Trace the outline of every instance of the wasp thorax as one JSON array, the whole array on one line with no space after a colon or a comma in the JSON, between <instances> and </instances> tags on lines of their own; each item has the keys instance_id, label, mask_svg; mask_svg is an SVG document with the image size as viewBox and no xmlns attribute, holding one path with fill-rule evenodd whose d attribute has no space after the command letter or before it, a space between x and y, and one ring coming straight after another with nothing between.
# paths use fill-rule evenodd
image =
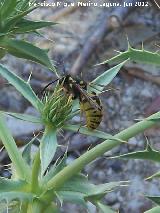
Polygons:
<instances>
[{"instance_id":1,"label":"wasp thorax","mask_svg":"<svg viewBox=\"0 0 160 213\"><path fill-rule=\"evenodd\" d=\"M55 128L59 128L63 126L66 121L70 119L71 114L72 110L72 96L70 95L66 95L64 92L62 87L57 86L52 94L50 93L46 94L44 98L44 107L42 113L42 118L45 124L47 124L51 125Z\"/></svg>"}]
</instances>

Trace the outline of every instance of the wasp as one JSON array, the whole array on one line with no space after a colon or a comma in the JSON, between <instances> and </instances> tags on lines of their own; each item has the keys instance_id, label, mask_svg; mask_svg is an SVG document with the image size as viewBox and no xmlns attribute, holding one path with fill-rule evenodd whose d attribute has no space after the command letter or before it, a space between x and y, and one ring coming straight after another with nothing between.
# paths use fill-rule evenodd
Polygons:
<instances>
[{"instance_id":1,"label":"wasp","mask_svg":"<svg viewBox=\"0 0 160 213\"><path fill-rule=\"evenodd\" d=\"M59 84L62 86L64 93L68 94L66 95L71 95L73 100L75 99L79 99L81 113L84 113L86 118L86 125L88 129L93 130L97 128L100 124L102 120L103 113L102 112L103 108L101 102L99 98L96 94L95 92L88 93L87 90L87 82L84 81L77 78L74 78L69 74L61 78L51 82L47 85L45 87L43 90L43 91L51 84L59 80Z\"/></svg>"}]
</instances>

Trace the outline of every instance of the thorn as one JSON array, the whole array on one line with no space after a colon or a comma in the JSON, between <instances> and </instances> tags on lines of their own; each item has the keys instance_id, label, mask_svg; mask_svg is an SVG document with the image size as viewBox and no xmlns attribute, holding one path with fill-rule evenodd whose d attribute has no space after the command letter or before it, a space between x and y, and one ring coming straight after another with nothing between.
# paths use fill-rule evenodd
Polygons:
<instances>
[{"instance_id":1,"label":"thorn","mask_svg":"<svg viewBox=\"0 0 160 213\"><path fill-rule=\"evenodd\" d=\"M130 44L128 35L126 33L126 37L128 46L128 50L131 49L131 45Z\"/></svg>"},{"instance_id":2,"label":"thorn","mask_svg":"<svg viewBox=\"0 0 160 213\"><path fill-rule=\"evenodd\" d=\"M142 51L144 51L144 44L142 40Z\"/></svg>"},{"instance_id":3,"label":"thorn","mask_svg":"<svg viewBox=\"0 0 160 213\"><path fill-rule=\"evenodd\" d=\"M32 76L32 71L31 71L27 81L28 85L29 84Z\"/></svg>"},{"instance_id":4,"label":"thorn","mask_svg":"<svg viewBox=\"0 0 160 213\"><path fill-rule=\"evenodd\" d=\"M121 54L124 53L118 50L113 50L116 52Z\"/></svg>"},{"instance_id":5,"label":"thorn","mask_svg":"<svg viewBox=\"0 0 160 213\"><path fill-rule=\"evenodd\" d=\"M0 152L2 152L4 148L4 145L0 150Z\"/></svg>"},{"instance_id":6,"label":"thorn","mask_svg":"<svg viewBox=\"0 0 160 213\"><path fill-rule=\"evenodd\" d=\"M154 0L155 3L160 10L160 5L155 1L157 0Z\"/></svg>"}]
</instances>

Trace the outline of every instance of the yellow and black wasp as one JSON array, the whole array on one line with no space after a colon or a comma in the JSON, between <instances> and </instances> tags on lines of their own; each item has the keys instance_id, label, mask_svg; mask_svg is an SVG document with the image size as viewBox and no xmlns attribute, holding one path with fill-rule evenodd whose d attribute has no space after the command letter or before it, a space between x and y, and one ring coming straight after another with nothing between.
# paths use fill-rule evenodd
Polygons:
<instances>
[{"instance_id":1,"label":"yellow and black wasp","mask_svg":"<svg viewBox=\"0 0 160 213\"><path fill-rule=\"evenodd\" d=\"M87 90L87 84L86 82L76 78L74 78L70 75L69 74L61 78L51 82L43 89L43 91L51 84L59 80L59 84L62 86L64 93L65 93L72 96L72 99L79 99L81 113L84 113L86 118L86 125L88 129L93 130L97 128L100 124L102 120L103 113L102 112L102 106L101 102L99 98L96 94L95 92L88 93Z\"/></svg>"}]
</instances>

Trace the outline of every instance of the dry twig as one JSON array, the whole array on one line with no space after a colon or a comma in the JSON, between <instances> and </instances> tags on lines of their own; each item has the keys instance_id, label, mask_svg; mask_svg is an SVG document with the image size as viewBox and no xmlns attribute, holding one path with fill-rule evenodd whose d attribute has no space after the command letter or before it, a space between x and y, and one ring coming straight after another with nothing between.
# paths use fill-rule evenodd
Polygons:
<instances>
[{"instance_id":1,"label":"dry twig","mask_svg":"<svg viewBox=\"0 0 160 213\"><path fill-rule=\"evenodd\" d=\"M100 24L98 23L95 28L95 30L87 40L84 45L82 50L71 69L71 73L74 75L75 75L80 72L87 62L89 58L95 50L97 46L101 43L104 37L115 28L120 27L128 15L135 7L117 7L111 15L110 18L107 12L101 15L100 22ZM135 0L127 0L126 3L129 2L134 4L137 1Z\"/></svg>"},{"instance_id":2,"label":"dry twig","mask_svg":"<svg viewBox=\"0 0 160 213\"><path fill-rule=\"evenodd\" d=\"M160 85L160 76L155 76L149 73L148 73L145 71L139 68L133 68L135 67L131 68L133 67L127 69L127 73L131 75L147 81L149 81L158 85L159 87Z\"/></svg>"}]
</instances>

